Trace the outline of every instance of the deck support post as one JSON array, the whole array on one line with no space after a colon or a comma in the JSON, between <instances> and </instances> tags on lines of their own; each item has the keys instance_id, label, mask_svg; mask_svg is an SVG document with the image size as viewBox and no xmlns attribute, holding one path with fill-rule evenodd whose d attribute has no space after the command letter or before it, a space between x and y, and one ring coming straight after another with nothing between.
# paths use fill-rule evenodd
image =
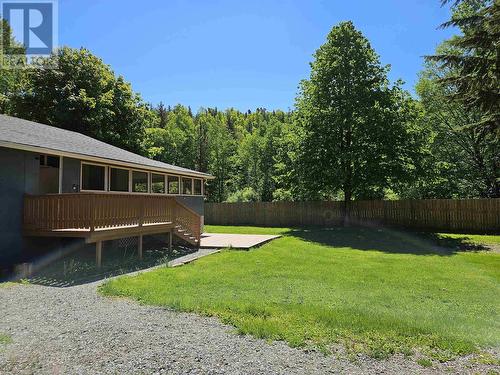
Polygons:
<instances>
[{"instance_id":1,"label":"deck support post","mask_svg":"<svg viewBox=\"0 0 500 375\"><path fill-rule=\"evenodd\" d=\"M138 238L138 255L140 260L144 259L143 258L143 236L141 233Z\"/></svg>"},{"instance_id":2,"label":"deck support post","mask_svg":"<svg viewBox=\"0 0 500 375\"><path fill-rule=\"evenodd\" d=\"M170 252L172 249L172 242L173 230L172 228L169 232L169 241L168 246Z\"/></svg>"},{"instance_id":3,"label":"deck support post","mask_svg":"<svg viewBox=\"0 0 500 375\"><path fill-rule=\"evenodd\" d=\"M102 241L98 241L97 243L96 241L96 264L98 268L100 268L102 263Z\"/></svg>"}]
</instances>

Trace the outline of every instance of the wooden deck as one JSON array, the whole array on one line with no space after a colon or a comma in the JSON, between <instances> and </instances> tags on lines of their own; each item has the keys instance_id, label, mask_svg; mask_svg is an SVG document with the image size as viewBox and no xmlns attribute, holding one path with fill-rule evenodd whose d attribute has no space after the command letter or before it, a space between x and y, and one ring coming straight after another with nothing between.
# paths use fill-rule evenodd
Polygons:
<instances>
[{"instance_id":1,"label":"wooden deck","mask_svg":"<svg viewBox=\"0 0 500 375\"><path fill-rule=\"evenodd\" d=\"M141 235L146 235L168 233L176 227L171 221L167 223L163 223L145 224L141 226L135 225L129 225L101 228L99 228L92 231L88 228L71 228L47 230L39 231L25 230L23 235L31 237L65 237L84 238L86 243L93 243L99 241L112 240L127 237L133 237Z\"/></svg>"},{"instance_id":2,"label":"wooden deck","mask_svg":"<svg viewBox=\"0 0 500 375\"><path fill-rule=\"evenodd\" d=\"M24 223L23 228L25 236L46 237L77 237L84 238L87 243L91 243L122 238L163 233L172 233L193 245L198 246L201 236L201 216L172 197L166 196L123 194L89 193L76 193L74 194L52 194L36 196L26 195L24 202Z\"/></svg>"}]
</instances>

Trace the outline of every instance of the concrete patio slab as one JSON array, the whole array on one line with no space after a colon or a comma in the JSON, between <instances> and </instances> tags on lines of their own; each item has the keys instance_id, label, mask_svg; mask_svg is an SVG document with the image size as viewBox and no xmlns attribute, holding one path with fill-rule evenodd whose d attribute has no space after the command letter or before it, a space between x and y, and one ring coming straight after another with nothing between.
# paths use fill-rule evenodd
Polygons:
<instances>
[{"instance_id":1,"label":"concrete patio slab","mask_svg":"<svg viewBox=\"0 0 500 375\"><path fill-rule=\"evenodd\" d=\"M236 234L212 233L203 233L201 237L200 246L202 248L227 248L229 247L239 249L249 249L252 247L261 245L267 242L280 237L279 235L258 235Z\"/></svg>"}]
</instances>

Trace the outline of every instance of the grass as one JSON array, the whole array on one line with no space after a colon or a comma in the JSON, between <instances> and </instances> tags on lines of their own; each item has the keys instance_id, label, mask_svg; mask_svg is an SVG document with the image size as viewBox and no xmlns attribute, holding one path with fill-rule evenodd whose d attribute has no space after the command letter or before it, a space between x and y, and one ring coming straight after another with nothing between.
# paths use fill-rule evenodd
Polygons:
<instances>
[{"instance_id":1,"label":"grass","mask_svg":"<svg viewBox=\"0 0 500 375\"><path fill-rule=\"evenodd\" d=\"M107 282L100 289L103 294L131 297L143 303L219 317L225 323L235 326L238 333L273 340L284 340L292 346L311 346L327 352L332 344L343 344L349 353L363 352L379 359L398 352L410 354L416 349L433 359L445 361L457 356L500 345L499 302L500 286L500 254L491 252L463 252L456 249L438 247L426 237L387 229L340 228L330 229L304 229L207 226L206 232L282 234L281 238L248 252L227 250L178 268L163 268L131 277L124 277Z\"/></svg>"},{"instance_id":2,"label":"grass","mask_svg":"<svg viewBox=\"0 0 500 375\"><path fill-rule=\"evenodd\" d=\"M458 234L442 233L438 233L439 237L444 239L448 239L459 240L466 243L478 245L487 245L500 246L500 235L488 235L466 234Z\"/></svg>"},{"instance_id":3,"label":"grass","mask_svg":"<svg viewBox=\"0 0 500 375\"><path fill-rule=\"evenodd\" d=\"M0 288L8 288L13 287L17 285L29 285L30 283L28 279L21 279L14 282L7 281L5 282L0 282Z\"/></svg>"},{"instance_id":4,"label":"grass","mask_svg":"<svg viewBox=\"0 0 500 375\"><path fill-rule=\"evenodd\" d=\"M0 333L0 345L8 344L12 342L12 338L9 336L5 334Z\"/></svg>"},{"instance_id":5,"label":"grass","mask_svg":"<svg viewBox=\"0 0 500 375\"><path fill-rule=\"evenodd\" d=\"M12 282L0 282L0 288L4 288L11 287L16 285L16 283Z\"/></svg>"},{"instance_id":6,"label":"grass","mask_svg":"<svg viewBox=\"0 0 500 375\"><path fill-rule=\"evenodd\" d=\"M432 361L427 358L419 358L417 361L417 363L423 367L432 367Z\"/></svg>"}]
</instances>

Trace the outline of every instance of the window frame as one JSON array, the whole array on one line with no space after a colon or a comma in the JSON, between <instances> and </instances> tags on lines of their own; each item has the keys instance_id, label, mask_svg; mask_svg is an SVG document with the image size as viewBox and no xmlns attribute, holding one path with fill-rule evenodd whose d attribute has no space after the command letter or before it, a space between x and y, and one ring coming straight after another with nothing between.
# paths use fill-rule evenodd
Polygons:
<instances>
[{"instance_id":1,"label":"window frame","mask_svg":"<svg viewBox=\"0 0 500 375\"><path fill-rule=\"evenodd\" d=\"M199 178L192 178L192 192L194 196L203 196L203 179ZM195 181L199 181L200 183L200 192L198 195L195 191Z\"/></svg>"},{"instance_id":2,"label":"window frame","mask_svg":"<svg viewBox=\"0 0 500 375\"><path fill-rule=\"evenodd\" d=\"M131 175L130 182L129 193L132 194L151 194L151 179L150 174L152 173L146 170L134 169L130 169L130 177ZM145 192L139 192L133 191L133 186L134 188L133 181L133 174L134 172L145 173L147 177L147 191Z\"/></svg>"},{"instance_id":3,"label":"window frame","mask_svg":"<svg viewBox=\"0 0 500 375\"><path fill-rule=\"evenodd\" d=\"M167 175L163 173L157 172L150 172L150 194L159 195L167 195L168 188L167 183ZM155 175L162 176L163 178L164 187L164 191L163 193L153 192L153 175Z\"/></svg>"},{"instance_id":4,"label":"window frame","mask_svg":"<svg viewBox=\"0 0 500 375\"><path fill-rule=\"evenodd\" d=\"M130 169L118 167L110 166L108 166L108 171L109 175L108 180L108 190L106 191L113 193L126 193L130 192L131 184L131 176ZM127 171L128 175L128 180L127 191L117 190L111 190L111 181L112 183L111 174L111 170L114 169L118 169L122 170Z\"/></svg>"},{"instance_id":5,"label":"window frame","mask_svg":"<svg viewBox=\"0 0 500 375\"><path fill-rule=\"evenodd\" d=\"M85 192L119 194L149 195L170 196L193 196L200 197L204 196L204 179L180 174L167 173L135 168L126 167L119 165L100 163L94 162L92 161L80 160L80 191ZM104 190L97 190L83 189L83 171L84 165L91 165L104 168ZM128 191L116 191L110 190L111 186L111 169L116 169L127 170L129 174L128 182L129 184ZM148 187L147 192L136 192L132 191L133 187L133 172L145 173L147 176L147 181ZM164 177L165 191L164 193L155 193L152 189L152 184L153 174ZM177 178L178 184L178 193L169 193L169 185L168 181L169 177L173 178ZM183 194L183 179L189 179L191 182L191 194ZM194 194L194 180L201 180L201 194Z\"/></svg>"},{"instance_id":6,"label":"window frame","mask_svg":"<svg viewBox=\"0 0 500 375\"><path fill-rule=\"evenodd\" d=\"M81 161L80 170L80 191L83 192L98 192L100 193L105 192L103 193L108 192L108 169L109 169L108 165L90 162L85 161ZM86 165L90 165L102 167L104 168L104 189L102 190L84 189L83 186L83 166Z\"/></svg>"},{"instance_id":7,"label":"window frame","mask_svg":"<svg viewBox=\"0 0 500 375\"><path fill-rule=\"evenodd\" d=\"M182 179L180 175L168 174L166 175L167 183L167 190L166 188L167 193L166 193L167 195L176 196L182 195L182 188L181 190ZM170 193L168 182L168 178L171 177L177 178L178 186L178 192L176 193Z\"/></svg>"},{"instance_id":8,"label":"window frame","mask_svg":"<svg viewBox=\"0 0 500 375\"><path fill-rule=\"evenodd\" d=\"M192 177L182 177L181 175L181 195L188 196L193 196L194 194L194 182ZM191 182L191 190L190 194L184 193L184 180L190 180Z\"/></svg>"}]
</instances>

